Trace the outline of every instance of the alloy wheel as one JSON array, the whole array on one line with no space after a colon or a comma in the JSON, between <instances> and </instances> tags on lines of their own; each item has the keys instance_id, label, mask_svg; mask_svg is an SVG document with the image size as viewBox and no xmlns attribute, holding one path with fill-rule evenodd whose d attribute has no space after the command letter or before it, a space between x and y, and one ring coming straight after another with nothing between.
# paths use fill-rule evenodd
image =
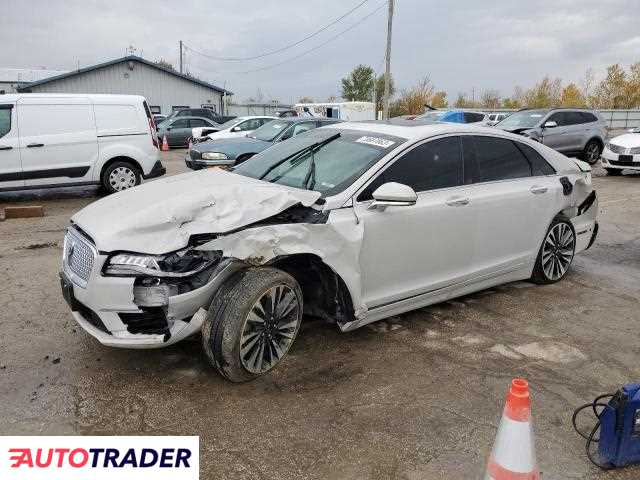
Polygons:
<instances>
[{"instance_id":1,"label":"alloy wheel","mask_svg":"<svg viewBox=\"0 0 640 480\"><path fill-rule=\"evenodd\" d=\"M243 367L248 371L255 374L262 374L274 367L285 355L296 337L302 314L298 299L293 289L286 285L281 284L273 287L262 294L250 309L245 320L240 340L240 357Z\"/></svg>"},{"instance_id":2,"label":"alloy wheel","mask_svg":"<svg viewBox=\"0 0 640 480\"><path fill-rule=\"evenodd\" d=\"M599 147L597 143L593 142L588 145L587 148L586 154L587 162L591 164L595 163L598 159L600 155L600 151Z\"/></svg>"},{"instance_id":3,"label":"alloy wheel","mask_svg":"<svg viewBox=\"0 0 640 480\"><path fill-rule=\"evenodd\" d=\"M575 238L573 230L567 223L561 222L553 226L548 233L545 239L542 252L542 266L545 274L549 280L556 280L562 277L566 272L571 264L575 248Z\"/></svg>"},{"instance_id":4,"label":"alloy wheel","mask_svg":"<svg viewBox=\"0 0 640 480\"><path fill-rule=\"evenodd\" d=\"M132 169L128 167L121 166L116 168L110 173L109 178L109 183L114 191L121 191L132 187L136 185L136 174Z\"/></svg>"}]
</instances>

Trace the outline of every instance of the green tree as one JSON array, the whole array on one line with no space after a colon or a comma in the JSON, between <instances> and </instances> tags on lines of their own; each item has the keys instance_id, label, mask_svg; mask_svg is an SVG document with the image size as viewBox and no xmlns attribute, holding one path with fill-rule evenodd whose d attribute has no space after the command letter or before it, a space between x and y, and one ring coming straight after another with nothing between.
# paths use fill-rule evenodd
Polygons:
<instances>
[{"instance_id":1,"label":"green tree","mask_svg":"<svg viewBox=\"0 0 640 480\"><path fill-rule=\"evenodd\" d=\"M373 96L374 82L374 71L370 66L362 65L358 65L348 76L342 79L342 96L349 101L371 101Z\"/></svg>"},{"instance_id":2,"label":"green tree","mask_svg":"<svg viewBox=\"0 0 640 480\"><path fill-rule=\"evenodd\" d=\"M559 78L553 79L547 76L524 94L524 103L527 107L534 108L556 107L561 103L562 83Z\"/></svg>"},{"instance_id":3,"label":"green tree","mask_svg":"<svg viewBox=\"0 0 640 480\"><path fill-rule=\"evenodd\" d=\"M376 112L379 112L383 110L384 84L385 82L385 73L376 78L375 85L376 108ZM391 99L395 94L395 87L392 75L390 75L390 80L389 93Z\"/></svg>"},{"instance_id":4,"label":"green tree","mask_svg":"<svg viewBox=\"0 0 640 480\"><path fill-rule=\"evenodd\" d=\"M562 91L561 96L560 105L564 107L585 107L586 105L584 96L578 87L575 83L569 83Z\"/></svg>"}]
</instances>

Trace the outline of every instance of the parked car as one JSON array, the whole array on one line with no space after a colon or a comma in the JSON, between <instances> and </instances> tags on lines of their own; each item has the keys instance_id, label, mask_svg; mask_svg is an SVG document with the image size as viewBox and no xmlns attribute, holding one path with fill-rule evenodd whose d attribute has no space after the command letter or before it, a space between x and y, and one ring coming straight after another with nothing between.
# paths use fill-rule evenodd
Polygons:
<instances>
[{"instance_id":1,"label":"parked car","mask_svg":"<svg viewBox=\"0 0 640 480\"><path fill-rule=\"evenodd\" d=\"M211 169L164 179L90 204L72 217L63 248L62 290L77 322L104 345L127 348L156 348L170 345L202 330L202 344L210 363L231 381L248 381L267 372L280 363L297 336L305 313L324 318L345 332L394 315L507 282L528 279L541 284L556 283L567 274L575 254L588 248L596 238L598 205L589 166L524 137L493 129L456 124L405 127L379 123L342 123L319 128L272 146L230 171Z\"/></svg>"},{"instance_id":2,"label":"parked car","mask_svg":"<svg viewBox=\"0 0 640 480\"><path fill-rule=\"evenodd\" d=\"M296 110L292 109L277 109L274 113L276 117L281 118L292 117L296 117L298 116L298 112Z\"/></svg>"},{"instance_id":3,"label":"parked car","mask_svg":"<svg viewBox=\"0 0 640 480\"><path fill-rule=\"evenodd\" d=\"M561 108L563 109L526 109L514 113L497 124L497 128L522 135L544 144L558 151L568 155L577 155L589 164L593 164L599 159L604 146L607 130L606 121L596 112L590 110Z\"/></svg>"},{"instance_id":4,"label":"parked car","mask_svg":"<svg viewBox=\"0 0 640 480\"><path fill-rule=\"evenodd\" d=\"M489 121L486 113L477 111L455 110L447 111L437 119L441 122L455 123L468 124L487 125Z\"/></svg>"},{"instance_id":5,"label":"parked car","mask_svg":"<svg viewBox=\"0 0 640 480\"><path fill-rule=\"evenodd\" d=\"M614 137L606 143L601 158L602 165L605 169L608 175L619 175L626 169L640 171L640 126L639 128L631 129L627 133Z\"/></svg>"},{"instance_id":6,"label":"parked car","mask_svg":"<svg viewBox=\"0 0 640 480\"><path fill-rule=\"evenodd\" d=\"M163 142L163 138L166 134L168 146L181 147L187 146L192 134L193 128L200 127L212 127L219 128L219 125L207 118L201 117L175 117L164 121L158 125L157 134L159 142Z\"/></svg>"},{"instance_id":7,"label":"parked car","mask_svg":"<svg viewBox=\"0 0 640 480\"><path fill-rule=\"evenodd\" d=\"M263 125L248 136L237 138L210 140L206 142L196 144L190 149L185 158L186 165L193 170L213 166L229 166L241 163L276 143L293 137L299 134L315 128L340 122L340 120L324 118L295 117L291 118L273 120Z\"/></svg>"},{"instance_id":8,"label":"parked car","mask_svg":"<svg viewBox=\"0 0 640 480\"><path fill-rule=\"evenodd\" d=\"M211 120L216 123L221 124L226 122L236 117L234 116L230 116L218 115L214 109L208 108L182 108L184 109L175 110L166 118L170 119L178 117L194 117L207 118Z\"/></svg>"},{"instance_id":9,"label":"parked car","mask_svg":"<svg viewBox=\"0 0 640 480\"><path fill-rule=\"evenodd\" d=\"M244 116L242 117L236 117L223 124L213 127L200 127L192 129L192 137L195 143L212 139L216 139L242 137L251 133L266 123L277 118L272 116Z\"/></svg>"},{"instance_id":10,"label":"parked car","mask_svg":"<svg viewBox=\"0 0 640 480\"><path fill-rule=\"evenodd\" d=\"M159 114L154 114L153 117L154 121L156 126L163 122L163 121L167 119L167 116Z\"/></svg>"},{"instance_id":11,"label":"parked car","mask_svg":"<svg viewBox=\"0 0 640 480\"><path fill-rule=\"evenodd\" d=\"M496 113L492 113L488 115L487 119L488 121L488 125L494 125L498 123L503 120L510 115L510 112L498 112Z\"/></svg>"},{"instance_id":12,"label":"parked car","mask_svg":"<svg viewBox=\"0 0 640 480\"><path fill-rule=\"evenodd\" d=\"M56 94L3 94L0 105L0 191L52 187L100 184L108 192L120 191L140 184L142 180L164 175L165 170L159 159L158 147L152 116L144 97L128 95Z\"/></svg>"}]
</instances>

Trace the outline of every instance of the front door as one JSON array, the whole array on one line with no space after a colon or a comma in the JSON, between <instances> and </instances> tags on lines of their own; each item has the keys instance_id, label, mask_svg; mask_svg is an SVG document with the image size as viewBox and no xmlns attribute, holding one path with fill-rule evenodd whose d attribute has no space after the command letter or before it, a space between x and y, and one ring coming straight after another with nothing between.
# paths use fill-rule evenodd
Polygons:
<instances>
[{"instance_id":1,"label":"front door","mask_svg":"<svg viewBox=\"0 0 640 480\"><path fill-rule=\"evenodd\" d=\"M168 144L172 146L183 146L187 144L187 139L191 136L192 132L188 118L181 118L179 117L173 121L166 131L167 139Z\"/></svg>"},{"instance_id":2,"label":"front door","mask_svg":"<svg viewBox=\"0 0 640 480\"><path fill-rule=\"evenodd\" d=\"M20 151L23 174L27 186L54 184L81 183L91 181L98 154L95 119L93 107L86 98L76 97L52 97L45 100L37 98L21 98L17 103L18 117L18 124L20 132Z\"/></svg>"},{"instance_id":3,"label":"front door","mask_svg":"<svg viewBox=\"0 0 640 480\"><path fill-rule=\"evenodd\" d=\"M451 285L464 279L469 273L469 262L475 235L475 216L468 200L467 187L463 186L463 168L461 147L459 137L445 137L420 144L398 158L373 180L355 199L354 206L357 215L364 227L364 236L360 259L364 303L371 309ZM396 182L410 186L418 193L416 205L387 207L383 210L369 208L374 190L386 182Z\"/></svg>"},{"instance_id":4,"label":"front door","mask_svg":"<svg viewBox=\"0 0 640 480\"><path fill-rule=\"evenodd\" d=\"M17 188L24 186L24 181L22 178L22 170L20 158L19 143L16 108L14 104L0 104L0 190L4 189Z\"/></svg>"}]
</instances>

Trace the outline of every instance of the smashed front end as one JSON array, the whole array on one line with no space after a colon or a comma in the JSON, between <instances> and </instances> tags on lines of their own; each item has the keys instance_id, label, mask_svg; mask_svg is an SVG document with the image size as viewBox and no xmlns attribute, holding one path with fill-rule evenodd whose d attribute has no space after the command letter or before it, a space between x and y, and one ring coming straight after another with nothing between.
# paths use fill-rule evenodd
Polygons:
<instances>
[{"instance_id":1,"label":"smashed front end","mask_svg":"<svg viewBox=\"0 0 640 480\"><path fill-rule=\"evenodd\" d=\"M106 253L98 251L92 239L78 228L73 226L68 229L64 242L61 276L63 294L77 322L89 333L103 344L114 347L135 348L154 348L168 346L191 335L200 329L206 312L200 308L209 304L214 293L229 276L240 268L237 262L222 257L220 252L196 250L195 246L165 255L147 255L124 252Z\"/></svg>"}]
</instances>

